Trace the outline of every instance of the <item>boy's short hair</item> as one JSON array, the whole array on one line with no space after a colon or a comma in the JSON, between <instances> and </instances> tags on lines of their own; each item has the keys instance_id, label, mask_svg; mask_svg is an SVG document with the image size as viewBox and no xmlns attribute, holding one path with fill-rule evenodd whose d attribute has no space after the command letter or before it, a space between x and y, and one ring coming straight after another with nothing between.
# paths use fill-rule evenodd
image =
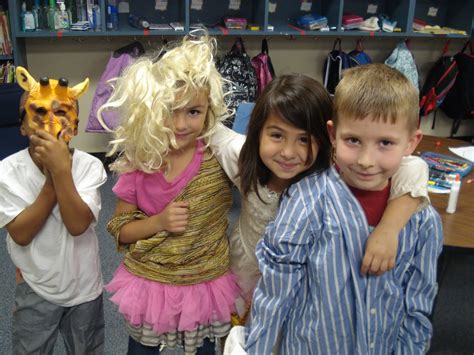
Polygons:
<instances>
[{"instance_id":1,"label":"boy's short hair","mask_svg":"<svg viewBox=\"0 0 474 355\"><path fill-rule=\"evenodd\" d=\"M397 70L389 67L384 64L368 64L349 69L343 72L343 77L337 87L335 92L333 122L336 127L337 122L344 117L349 117L355 119L363 119L370 115L377 121L381 119L385 122L389 121L394 123L401 117L407 117L407 125L410 132L416 130L418 126L419 114L419 95L418 91L412 83L401 73Z\"/></svg>"}]
</instances>

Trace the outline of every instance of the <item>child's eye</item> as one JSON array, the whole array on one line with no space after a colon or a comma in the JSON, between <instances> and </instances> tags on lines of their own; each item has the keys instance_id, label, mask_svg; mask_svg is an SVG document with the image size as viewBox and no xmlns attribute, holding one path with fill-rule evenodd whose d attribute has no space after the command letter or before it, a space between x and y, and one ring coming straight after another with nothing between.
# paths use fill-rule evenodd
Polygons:
<instances>
[{"instance_id":1,"label":"child's eye","mask_svg":"<svg viewBox=\"0 0 474 355\"><path fill-rule=\"evenodd\" d=\"M66 111L62 110L59 110L55 112L55 115L58 116L66 116Z\"/></svg>"},{"instance_id":2,"label":"child's eye","mask_svg":"<svg viewBox=\"0 0 474 355\"><path fill-rule=\"evenodd\" d=\"M299 139L300 143L301 143L305 145L306 145L310 142L309 141L307 137L302 137Z\"/></svg>"},{"instance_id":3,"label":"child's eye","mask_svg":"<svg viewBox=\"0 0 474 355\"><path fill-rule=\"evenodd\" d=\"M392 142L388 140L383 140L380 142L381 146L385 147L389 147L389 146L393 145L393 142Z\"/></svg>"},{"instance_id":4,"label":"child's eye","mask_svg":"<svg viewBox=\"0 0 474 355\"><path fill-rule=\"evenodd\" d=\"M358 144L359 142L359 140L358 139L353 137L350 137L345 140L350 144Z\"/></svg>"},{"instance_id":5,"label":"child's eye","mask_svg":"<svg viewBox=\"0 0 474 355\"><path fill-rule=\"evenodd\" d=\"M274 139L279 140L283 137L282 136L280 133L272 133L271 132L270 137Z\"/></svg>"},{"instance_id":6,"label":"child's eye","mask_svg":"<svg viewBox=\"0 0 474 355\"><path fill-rule=\"evenodd\" d=\"M195 109L191 109L189 112L190 115L195 116L200 114L201 113L200 111Z\"/></svg>"}]
</instances>

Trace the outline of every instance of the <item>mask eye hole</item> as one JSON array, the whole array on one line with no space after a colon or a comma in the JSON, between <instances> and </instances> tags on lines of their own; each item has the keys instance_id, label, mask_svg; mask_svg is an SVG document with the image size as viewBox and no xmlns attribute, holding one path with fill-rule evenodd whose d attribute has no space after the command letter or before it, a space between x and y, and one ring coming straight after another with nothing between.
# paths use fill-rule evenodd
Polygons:
<instances>
[{"instance_id":1,"label":"mask eye hole","mask_svg":"<svg viewBox=\"0 0 474 355\"><path fill-rule=\"evenodd\" d=\"M36 109L35 112L40 115L45 115L47 114L47 110L44 108L42 107L40 107Z\"/></svg>"},{"instance_id":2,"label":"mask eye hole","mask_svg":"<svg viewBox=\"0 0 474 355\"><path fill-rule=\"evenodd\" d=\"M56 112L55 110L55 115L58 116L66 116L67 112L63 110L57 110Z\"/></svg>"}]
</instances>

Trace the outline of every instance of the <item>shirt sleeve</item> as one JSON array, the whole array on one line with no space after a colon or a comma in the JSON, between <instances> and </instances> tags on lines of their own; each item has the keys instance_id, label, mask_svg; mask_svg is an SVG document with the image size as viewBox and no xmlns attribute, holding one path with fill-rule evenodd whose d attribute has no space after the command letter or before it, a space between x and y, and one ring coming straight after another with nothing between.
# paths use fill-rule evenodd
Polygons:
<instances>
[{"instance_id":1,"label":"shirt sleeve","mask_svg":"<svg viewBox=\"0 0 474 355\"><path fill-rule=\"evenodd\" d=\"M392 183L390 197L390 201L405 194L409 194L414 198L421 198L422 202L419 206L417 212L427 207L430 202L427 189L429 172L427 164L421 158L414 156L403 157L399 170L392 178Z\"/></svg>"},{"instance_id":2,"label":"shirt sleeve","mask_svg":"<svg viewBox=\"0 0 474 355\"><path fill-rule=\"evenodd\" d=\"M276 341L280 330L287 316L296 295L302 284L306 268L308 246L311 242L310 214L312 209L305 206L305 194L297 187L292 193L291 197L284 197L275 221L268 225L264 238L257 245L257 257L262 275L254 294L252 306L252 316L246 346L247 354L270 354Z\"/></svg>"},{"instance_id":3,"label":"shirt sleeve","mask_svg":"<svg viewBox=\"0 0 474 355\"><path fill-rule=\"evenodd\" d=\"M1 170L0 179L0 229L9 223L28 206L29 202L27 197L21 195L24 194L25 186L21 186L22 182L21 177L17 177L14 166L5 160L0 162L0 172Z\"/></svg>"},{"instance_id":4,"label":"shirt sleeve","mask_svg":"<svg viewBox=\"0 0 474 355\"><path fill-rule=\"evenodd\" d=\"M436 278L438 257L442 249L442 227L440 217L432 207L422 212L426 216L418 229L417 243L413 261L406 274L407 276L404 282L404 298L406 312L406 316L401 325L399 334L395 348L395 354L399 355L406 354L426 354L432 334L432 326L428 317L431 313L438 288Z\"/></svg>"},{"instance_id":5,"label":"shirt sleeve","mask_svg":"<svg viewBox=\"0 0 474 355\"><path fill-rule=\"evenodd\" d=\"M112 190L118 198L124 201L133 205L137 206L137 202L136 181L136 172L129 172L131 173L126 173L119 176L117 181Z\"/></svg>"},{"instance_id":6,"label":"shirt sleeve","mask_svg":"<svg viewBox=\"0 0 474 355\"><path fill-rule=\"evenodd\" d=\"M94 225L98 220L101 207L101 201L100 188L106 181L107 175L101 161L89 155L79 166L74 173L74 181L78 192L82 199L89 207L95 219Z\"/></svg>"},{"instance_id":7,"label":"shirt sleeve","mask_svg":"<svg viewBox=\"0 0 474 355\"><path fill-rule=\"evenodd\" d=\"M237 178L238 172L238 161L241 149L245 141L245 136L238 133L226 127L222 124L218 124L216 131L210 138L210 146L216 157L219 163L229 178L236 186L240 187L239 179Z\"/></svg>"}]
</instances>

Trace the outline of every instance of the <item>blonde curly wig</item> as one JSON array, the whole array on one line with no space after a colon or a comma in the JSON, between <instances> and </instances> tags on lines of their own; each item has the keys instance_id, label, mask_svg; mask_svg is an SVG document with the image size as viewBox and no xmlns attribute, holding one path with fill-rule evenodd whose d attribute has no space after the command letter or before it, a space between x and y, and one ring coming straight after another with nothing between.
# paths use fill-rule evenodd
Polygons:
<instances>
[{"instance_id":1,"label":"blonde curly wig","mask_svg":"<svg viewBox=\"0 0 474 355\"><path fill-rule=\"evenodd\" d=\"M184 37L182 41L168 44L154 56L141 58L127 68L121 76L115 80L113 93L107 103L98 110L99 120L104 109L116 109L120 117L120 124L114 132L114 139L110 142L111 148L108 155L118 154L117 158L111 166L111 170L120 173L137 170L149 173L155 172L166 163L166 157L170 150L177 147L172 127L173 111L185 107L198 93L204 91L208 95L209 107L204 128L200 137L206 140L214 131L217 123L226 119L229 115L223 100L223 79L215 67L214 58L216 50L216 40L205 34L198 37L191 34Z\"/></svg>"}]
</instances>

